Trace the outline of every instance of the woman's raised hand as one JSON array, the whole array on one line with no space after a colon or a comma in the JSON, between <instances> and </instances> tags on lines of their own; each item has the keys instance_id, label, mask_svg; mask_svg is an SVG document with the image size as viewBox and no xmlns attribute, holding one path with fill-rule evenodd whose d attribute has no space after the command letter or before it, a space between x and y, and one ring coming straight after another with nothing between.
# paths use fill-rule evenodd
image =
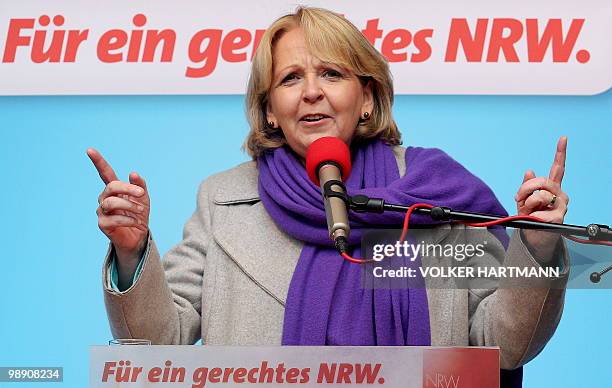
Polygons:
<instances>
[{"instance_id":1,"label":"woman's raised hand","mask_svg":"<svg viewBox=\"0 0 612 388\"><path fill-rule=\"evenodd\" d=\"M562 190L561 186L565 170L567 138L562 136L558 141L555 156L548 177L537 177L533 171L529 170L525 173L522 183L515 197L518 215L528 215L537 217L547 222L563 223L569 201L568 195ZM524 234L529 245L545 255L552 253L558 239L559 234L532 230L523 230Z\"/></svg>"},{"instance_id":2,"label":"woman's raised hand","mask_svg":"<svg viewBox=\"0 0 612 388\"><path fill-rule=\"evenodd\" d=\"M129 174L129 183L120 181L112 168L97 150L89 147L87 154L93 163L105 185L104 189L98 198L98 206L96 210L99 228L110 240L114 247L117 258L121 263L131 267L138 263L147 244L150 206L150 200L144 179L138 174L134 172Z\"/></svg>"}]
</instances>

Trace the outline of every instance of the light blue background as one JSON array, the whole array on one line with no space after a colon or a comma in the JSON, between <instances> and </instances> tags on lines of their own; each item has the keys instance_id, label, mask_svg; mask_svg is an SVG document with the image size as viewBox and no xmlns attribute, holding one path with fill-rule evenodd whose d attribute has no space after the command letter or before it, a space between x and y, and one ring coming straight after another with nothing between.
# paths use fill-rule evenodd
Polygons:
<instances>
[{"instance_id":1,"label":"light blue background","mask_svg":"<svg viewBox=\"0 0 612 388\"><path fill-rule=\"evenodd\" d=\"M102 301L101 264L107 245L106 237L98 230L95 210L102 183L84 152L90 145L100 150L124 180L130 171L139 171L147 180L152 200L151 228L162 253L180 240L182 225L194 209L197 184L208 175L231 167L248 158L239 149L247 131L242 96L113 96L105 97L0 97L0 163L3 183L0 191L2 291L0 297L0 366L64 366L64 386L81 387L87 386L89 345L104 344L111 338ZM510 212L514 211L513 197L527 168L532 168L540 175L547 175L559 135L569 136L567 169L564 187L572 198L566 221L574 224L612 223L611 147L612 137L612 90L592 97L397 96L394 110L406 144L442 148L489 184ZM609 378L612 341L612 290L569 290L562 323L545 350L525 368L525 387L594 387Z\"/></svg>"}]
</instances>

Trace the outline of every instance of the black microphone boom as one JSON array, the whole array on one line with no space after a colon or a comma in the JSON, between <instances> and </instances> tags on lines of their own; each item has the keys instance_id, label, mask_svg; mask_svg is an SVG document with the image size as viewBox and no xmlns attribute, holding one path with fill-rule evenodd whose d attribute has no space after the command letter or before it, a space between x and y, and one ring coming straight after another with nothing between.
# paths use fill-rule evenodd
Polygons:
<instances>
[{"instance_id":1,"label":"black microphone boom","mask_svg":"<svg viewBox=\"0 0 612 388\"><path fill-rule=\"evenodd\" d=\"M594 224L583 226L536 221L534 220L507 220L498 224L504 226L527 229L540 229L558 233L568 236L579 236L586 237L594 243L604 244L609 245L612 240L612 230L608 225ZM470 222L476 223L494 221L503 219L504 217L493 215L469 212L455 211L447 207L438 206L431 208L418 208L413 211L428 215L433 219L439 221L447 221L452 220ZM401 212L406 212L410 206L391 204L387 204L382 198L373 198L363 195L356 195L354 196L346 196L345 202L348 202L350 209L359 212L365 212L382 213L386 211ZM598 283L603 275L612 270L612 265L600 272L593 272L590 276L590 280L594 283ZM574 239L574 241L583 242L578 240Z\"/></svg>"}]
</instances>

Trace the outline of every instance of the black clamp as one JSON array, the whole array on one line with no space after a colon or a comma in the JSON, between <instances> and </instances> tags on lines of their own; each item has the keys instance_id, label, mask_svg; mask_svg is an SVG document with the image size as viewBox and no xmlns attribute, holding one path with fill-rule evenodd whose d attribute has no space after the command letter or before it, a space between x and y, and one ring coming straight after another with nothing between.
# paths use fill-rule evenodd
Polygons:
<instances>
[{"instance_id":1,"label":"black clamp","mask_svg":"<svg viewBox=\"0 0 612 388\"><path fill-rule=\"evenodd\" d=\"M438 221L446 221L451 220L452 216L451 215L451 209L447 207L439 206L437 206L430 209L430 217L435 220Z\"/></svg>"},{"instance_id":2,"label":"black clamp","mask_svg":"<svg viewBox=\"0 0 612 388\"><path fill-rule=\"evenodd\" d=\"M359 212L383 213L385 209L384 210L385 201L380 198L371 198L365 195L356 195L349 198L349 203L350 209Z\"/></svg>"},{"instance_id":3,"label":"black clamp","mask_svg":"<svg viewBox=\"0 0 612 388\"><path fill-rule=\"evenodd\" d=\"M611 241L612 232L609 226L601 224L589 224L586 228L587 233L590 240L598 240Z\"/></svg>"},{"instance_id":4,"label":"black clamp","mask_svg":"<svg viewBox=\"0 0 612 388\"><path fill-rule=\"evenodd\" d=\"M323 194L325 198L329 198L334 197L339 198L343 200L348 207L349 205L349 198L346 192L346 188L343 182L339 180L329 180L324 184L323 189ZM343 191L341 192L332 190L332 186L340 186Z\"/></svg>"}]
</instances>

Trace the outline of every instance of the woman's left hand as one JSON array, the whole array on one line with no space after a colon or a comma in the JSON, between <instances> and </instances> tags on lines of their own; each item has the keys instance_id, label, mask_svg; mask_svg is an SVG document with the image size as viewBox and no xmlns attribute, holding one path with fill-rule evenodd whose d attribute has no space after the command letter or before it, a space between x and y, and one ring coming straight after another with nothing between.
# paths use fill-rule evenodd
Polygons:
<instances>
[{"instance_id":1,"label":"woman's left hand","mask_svg":"<svg viewBox=\"0 0 612 388\"><path fill-rule=\"evenodd\" d=\"M518 215L528 215L537 217L547 222L563 223L569 201L568 195L561 189L561 185L565 169L567 137L563 136L559 139L554 160L548 177L537 177L532 170L528 170L525 174L521 185L515 197ZM540 259L546 261L550 260L560 237L558 233L524 229L523 235L530 250Z\"/></svg>"}]
</instances>

